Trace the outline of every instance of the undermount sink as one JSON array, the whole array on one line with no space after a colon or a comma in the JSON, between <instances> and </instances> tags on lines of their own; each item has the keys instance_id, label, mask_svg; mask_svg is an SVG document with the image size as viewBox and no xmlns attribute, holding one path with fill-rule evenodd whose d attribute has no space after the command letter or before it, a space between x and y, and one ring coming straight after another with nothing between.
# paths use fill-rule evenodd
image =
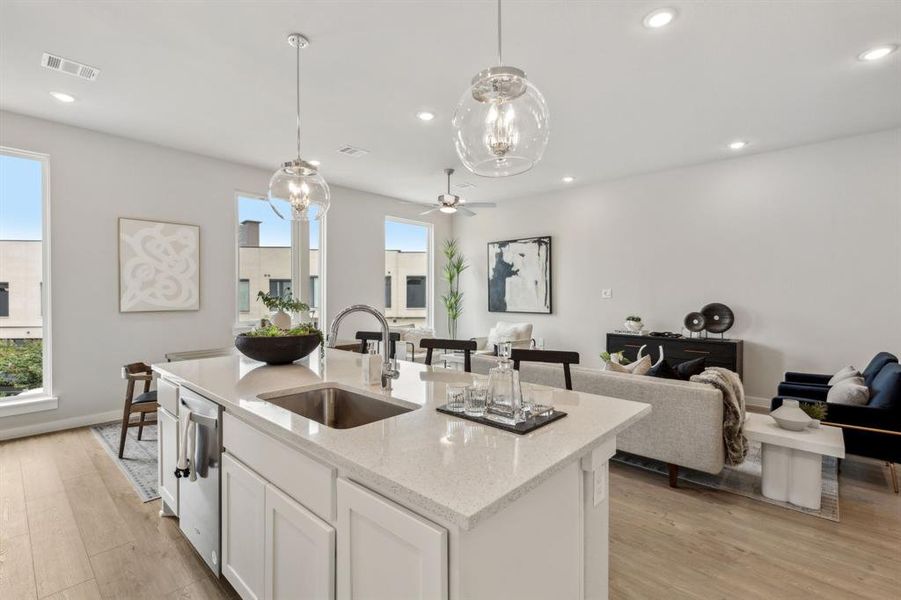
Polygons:
<instances>
[{"instance_id":1,"label":"undermount sink","mask_svg":"<svg viewBox=\"0 0 901 600\"><path fill-rule=\"evenodd\" d=\"M315 390L277 395L260 395L260 399L332 428L339 429L348 429L364 425L409 412L415 410L336 387L324 387Z\"/></svg>"}]
</instances>

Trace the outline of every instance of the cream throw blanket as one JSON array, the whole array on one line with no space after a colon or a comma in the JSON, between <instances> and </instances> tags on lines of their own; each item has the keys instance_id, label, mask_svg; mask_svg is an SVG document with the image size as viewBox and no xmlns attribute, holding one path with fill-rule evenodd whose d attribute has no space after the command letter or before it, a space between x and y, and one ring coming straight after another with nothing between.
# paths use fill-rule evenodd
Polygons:
<instances>
[{"instance_id":1,"label":"cream throw blanket","mask_svg":"<svg viewBox=\"0 0 901 600\"><path fill-rule=\"evenodd\" d=\"M723 423L723 436L726 454L726 465L737 465L743 463L748 451L748 441L742 432L746 412L743 385L738 375L730 370L717 367L709 367L702 374L691 376L691 382L710 384L722 392L724 416Z\"/></svg>"}]
</instances>

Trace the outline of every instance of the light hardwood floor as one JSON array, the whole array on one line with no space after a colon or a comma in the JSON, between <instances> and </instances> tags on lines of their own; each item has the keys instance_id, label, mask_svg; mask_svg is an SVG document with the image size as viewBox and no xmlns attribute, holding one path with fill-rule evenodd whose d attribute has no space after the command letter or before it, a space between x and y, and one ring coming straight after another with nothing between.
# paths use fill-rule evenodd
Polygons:
<instances>
[{"instance_id":1,"label":"light hardwood floor","mask_svg":"<svg viewBox=\"0 0 901 600\"><path fill-rule=\"evenodd\" d=\"M845 461L840 481L841 523L834 523L734 495L687 485L675 490L668 487L665 477L616 464L611 468L611 599L788 599L897 598L901 589L901 497L892 493L885 468L874 462L853 459ZM172 519L158 517L159 502L141 503L119 470L86 428L0 443L0 599L197 599L236 598L228 584L214 579L184 539Z\"/></svg>"}]
</instances>

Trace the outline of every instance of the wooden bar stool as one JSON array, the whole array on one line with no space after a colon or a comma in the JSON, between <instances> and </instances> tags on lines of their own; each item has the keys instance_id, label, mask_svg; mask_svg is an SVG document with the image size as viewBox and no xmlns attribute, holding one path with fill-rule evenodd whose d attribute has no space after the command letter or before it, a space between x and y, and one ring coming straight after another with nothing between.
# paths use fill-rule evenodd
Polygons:
<instances>
[{"instance_id":1,"label":"wooden bar stool","mask_svg":"<svg viewBox=\"0 0 901 600\"><path fill-rule=\"evenodd\" d=\"M118 456L123 459L124 448L127 432L129 427L138 427L138 440L142 440L143 426L156 423L156 421L145 421L146 413L157 412L157 390L150 391L150 387L153 375L151 367L143 362L127 364L124 368L126 377L128 381L123 415ZM144 381L143 391L135 398L135 386L138 381ZM131 421L129 416L134 413L140 413L140 421Z\"/></svg>"},{"instance_id":2,"label":"wooden bar stool","mask_svg":"<svg viewBox=\"0 0 901 600\"><path fill-rule=\"evenodd\" d=\"M511 358L514 364L514 369L519 370L521 362L534 362L558 364L562 364L564 372L565 386L567 390L572 390L572 381L570 367L571 364L579 364L580 360L580 356L578 352L545 350L521 349L511 349Z\"/></svg>"},{"instance_id":3,"label":"wooden bar stool","mask_svg":"<svg viewBox=\"0 0 901 600\"><path fill-rule=\"evenodd\" d=\"M420 348L427 349L425 360L426 365L432 365L433 349L454 350L462 350L464 353L464 372L471 372L471 353L476 351L478 344L476 340L458 340L435 338L424 338L420 340Z\"/></svg>"}]
</instances>

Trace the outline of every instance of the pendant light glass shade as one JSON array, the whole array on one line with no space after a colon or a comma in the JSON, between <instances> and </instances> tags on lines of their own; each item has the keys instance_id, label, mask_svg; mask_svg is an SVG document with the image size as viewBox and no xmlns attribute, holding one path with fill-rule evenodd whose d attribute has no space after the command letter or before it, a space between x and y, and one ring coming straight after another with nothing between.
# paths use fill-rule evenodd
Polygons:
<instances>
[{"instance_id":1,"label":"pendant light glass shade","mask_svg":"<svg viewBox=\"0 0 901 600\"><path fill-rule=\"evenodd\" d=\"M519 174L529 170L541 160L549 139L549 110L544 96L527 78L525 72L517 68L503 65L502 47L501 4L498 0L498 66L483 70L472 79L470 88L466 90L457 105L452 123L456 151L462 163L474 174L491 177L501 177Z\"/></svg>"},{"instance_id":2,"label":"pendant light glass shade","mask_svg":"<svg viewBox=\"0 0 901 600\"><path fill-rule=\"evenodd\" d=\"M330 206L330 189L323 177L319 174L316 166L300 158L300 50L308 46L309 42L302 34L294 33L288 37L289 44L296 49L297 76L296 81L296 125L297 159L285 163L270 178L268 196L271 207L280 218L287 219L276 207L276 201L286 202L291 208L290 220L302 221L317 220L325 216Z\"/></svg>"},{"instance_id":3,"label":"pendant light glass shade","mask_svg":"<svg viewBox=\"0 0 901 600\"><path fill-rule=\"evenodd\" d=\"M520 174L532 168L542 157L549 139L549 111L544 97L539 90L526 79L525 73L513 67L496 67L481 72L473 79L472 86L464 93L457 106L452 123L456 150L461 161L471 171L480 176L499 177Z\"/></svg>"}]
</instances>

